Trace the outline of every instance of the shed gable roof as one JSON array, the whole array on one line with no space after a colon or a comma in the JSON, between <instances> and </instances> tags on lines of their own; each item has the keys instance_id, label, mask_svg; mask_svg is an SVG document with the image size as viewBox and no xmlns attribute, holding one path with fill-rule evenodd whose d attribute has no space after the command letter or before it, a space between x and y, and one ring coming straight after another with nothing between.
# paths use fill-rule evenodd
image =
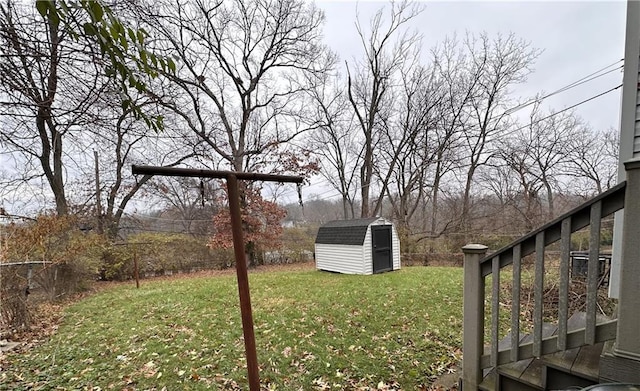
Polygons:
<instances>
[{"instance_id":1,"label":"shed gable roof","mask_svg":"<svg viewBox=\"0 0 640 391\"><path fill-rule=\"evenodd\" d=\"M374 217L375 218L371 218L348 220L335 220L327 223L319 228L315 243L318 244L330 244L353 245L362 245L369 225L379 219Z\"/></svg>"}]
</instances>

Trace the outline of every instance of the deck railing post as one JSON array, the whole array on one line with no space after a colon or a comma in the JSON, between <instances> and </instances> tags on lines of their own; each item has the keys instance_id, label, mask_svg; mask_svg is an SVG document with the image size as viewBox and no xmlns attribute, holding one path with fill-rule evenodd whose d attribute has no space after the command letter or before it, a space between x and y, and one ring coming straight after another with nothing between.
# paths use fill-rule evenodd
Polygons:
<instances>
[{"instance_id":1,"label":"deck railing post","mask_svg":"<svg viewBox=\"0 0 640 391\"><path fill-rule=\"evenodd\" d=\"M484 328L484 303L485 287L484 278L481 273L480 263L486 254L488 247L478 244L468 244L462 248L464 255L463 318L463 362L462 387L463 391L478 391L478 386L482 381L482 371L480 360L483 352Z\"/></svg>"},{"instance_id":2,"label":"deck railing post","mask_svg":"<svg viewBox=\"0 0 640 391\"><path fill-rule=\"evenodd\" d=\"M637 361L640 361L640 338L638 338L638 324L640 324L640 296L637 291L640 286L640 159L636 158L624 163L627 176L627 182L625 198L620 274L620 284L618 308L617 339L614 350L614 355Z\"/></svg>"}]
</instances>

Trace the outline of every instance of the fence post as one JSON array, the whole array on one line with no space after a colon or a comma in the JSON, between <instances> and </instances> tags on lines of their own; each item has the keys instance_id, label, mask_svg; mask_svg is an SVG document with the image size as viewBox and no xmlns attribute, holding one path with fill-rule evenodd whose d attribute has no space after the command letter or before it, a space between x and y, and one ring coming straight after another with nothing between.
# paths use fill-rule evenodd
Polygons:
<instances>
[{"instance_id":1,"label":"fence post","mask_svg":"<svg viewBox=\"0 0 640 391\"><path fill-rule=\"evenodd\" d=\"M627 175L627 184L625 192L625 200L620 275L620 284L618 310L617 341L614 350L615 355L640 362L640 338L638 338L638 325L640 321L640 296L637 291L640 286L640 174L640 159L636 158L624 163Z\"/></svg>"},{"instance_id":2,"label":"fence post","mask_svg":"<svg viewBox=\"0 0 640 391\"><path fill-rule=\"evenodd\" d=\"M462 248L464 256L463 317L463 342L462 391L478 391L478 386L482 381L482 372L480 361L483 351L484 329L484 292L485 288L484 279L481 274L480 262L486 254L488 247L480 244L468 244Z\"/></svg>"}]
</instances>

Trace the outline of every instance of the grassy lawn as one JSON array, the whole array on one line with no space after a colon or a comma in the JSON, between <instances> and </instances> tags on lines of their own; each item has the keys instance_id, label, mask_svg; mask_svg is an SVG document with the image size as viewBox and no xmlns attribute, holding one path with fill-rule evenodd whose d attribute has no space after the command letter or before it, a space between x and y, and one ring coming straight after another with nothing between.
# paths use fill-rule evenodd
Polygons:
<instances>
[{"instance_id":1,"label":"grassy lawn","mask_svg":"<svg viewBox=\"0 0 640 391\"><path fill-rule=\"evenodd\" d=\"M250 279L261 380L264 389L277 390L350 389L425 389L436 376L448 371L461 357L462 309L462 268L411 267L395 272L369 276L352 276L313 271L285 271L251 274ZM58 331L50 340L26 353L9 356L10 367L0 375L0 389L23 390L55 389L148 390L247 389L245 360L236 284L233 275L176 279L168 281L144 281L139 291L130 285L117 286L83 300L68 308Z\"/></svg>"}]
</instances>

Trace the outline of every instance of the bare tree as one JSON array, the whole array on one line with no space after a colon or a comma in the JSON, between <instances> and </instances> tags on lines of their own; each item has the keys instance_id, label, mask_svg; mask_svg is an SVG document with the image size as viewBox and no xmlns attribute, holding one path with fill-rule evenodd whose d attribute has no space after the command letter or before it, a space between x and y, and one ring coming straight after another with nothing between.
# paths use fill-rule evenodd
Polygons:
<instances>
[{"instance_id":1,"label":"bare tree","mask_svg":"<svg viewBox=\"0 0 640 391\"><path fill-rule=\"evenodd\" d=\"M218 186L217 182L207 181L201 181L191 178L172 178L168 179L156 178L150 183L155 195L161 199L164 205L163 216L168 216L180 221L183 230L189 234L201 236L206 235L211 235L212 221L213 217L217 212L219 207L215 202L217 198L216 192L221 190Z\"/></svg>"},{"instance_id":2,"label":"bare tree","mask_svg":"<svg viewBox=\"0 0 640 391\"><path fill-rule=\"evenodd\" d=\"M399 3L391 2L388 23L384 17L384 9L380 9L370 21L369 31L365 31L359 20L355 22L364 53L364 58L347 66L347 77L348 97L364 140L364 152L360 169L361 217L367 217L377 212L380 204L371 209L370 193L375 163L375 146L379 139L381 130L385 127L392 114L392 87L395 79L419 42L419 34L402 31L403 26L420 13L423 8L407 1ZM380 193L385 195L384 187Z\"/></svg>"},{"instance_id":3,"label":"bare tree","mask_svg":"<svg viewBox=\"0 0 640 391\"><path fill-rule=\"evenodd\" d=\"M510 89L516 84L524 82L532 70L533 64L540 52L530 47L530 43L518 38L512 34L505 36L499 35L491 40L485 32L477 36L468 33L464 42L465 50L468 54L466 64L469 81L474 87L464 114L464 144L466 149L465 164L466 170L464 182L460 227L466 230L470 216L472 188L477 170L492 157L492 144L502 131L506 130L509 120L508 109Z\"/></svg>"},{"instance_id":4,"label":"bare tree","mask_svg":"<svg viewBox=\"0 0 640 391\"><path fill-rule=\"evenodd\" d=\"M293 143L301 134L313 129L316 125L306 123L309 98L307 92L316 80L313 76L324 74L333 64L333 56L321 42L321 32L324 16L315 5L299 0L270 1L266 0L242 1L179 0L154 2L142 6L132 1L132 7L149 25L150 34L154 37L158 48L178 59L176 73L164 73L168 87L177 87L177 91L162 90L164 97L157 100L164 106L171 109L180 116L184 126L200 138L210 154L215 155L219 162L235 171L262 171L307 174L318 169L307 147ZM255 245L249 241L246 247L250 262L255 262ZM245 188L241 192L257 190Z\"/></svg>"},{"instance_id":5,"label":"bare tree","mask_svg":"<svg viewBox=\"0 0 640 391\"><path fill-rule=\"evenodd\" d=\"M429 236L433 238L441 236L458 220L459 216L450 214L445 217L441 207L441 199L443 195L443 181L462 165L462 156L465 122L467 118L466 111L476 88L477 78L475 74L470 74L467 66L468 54L459 45L455 38L448 38L440 46L433 49L431 53L433 66L437 75L442 96L442 100L436 120L435 128L431 135L431 140L435 151L430 202L429 226L426 217L424 231L429 231Z\"/></svg>"},{"instance_id":6,"label":"bare tree","mask_svg":"<svg viewBox=\"0 0 640 391\"><path fill-rule=\"evenodd\" d=\"M489 206L490 210L486 214L487 219L479 224L489 224L494 232L527 232L537 226L541 216L541 205L537 196L539 192L539 185L535 188L531 188L525 170L520 170L523 166L517 159L522 156L515 154L511 154L504 150L504 154L500 153L500 159L496 158L497 163L484 167L478 175L482 187L488 191L484 198L495 201Z\"/></svg>"},{"instance_id":7,"label":"bare tree","mask_svg":"<svg viewBox=\"0 0 640 391\"><path fill-rule=\"evenodd\" d=\"M324 81L309 91L316 109L310 122L318 123L318 128L310 134L309 138L316 155L321 159L321 174L340 194L342 199L343 219L355 218L355 192L357 185L358 164L362 156L362 146L357 141L358 135L355 131L353 114L348 110L348 102L346 98L346 91L339 86L340 80L338 75L327 74L322 76Z\"/></svg>"},{"instance_id":8,"label":"bare tree","mask_svg":"<svg viewBox=\"0 0 640 391\"><path fill-rule=\"evenodd\" d=\"M185 144L183 139L176 137L171 137L172 132L168 130L159 134L148 134L148 130L141 122L136 120L130 107L116 114L114 128L107 127L105 133L98 135L105 149L103 165L106 180L103 180L103 187L106 191L106 207L102 217L109 237L114 238L118 235L120 223L125 209L135 196L152 177L146 174L139 178L134 178L130 173L131 164L153 164L171 167L193 159L196 155L191 145ZM146 109L144 104L138 103L139 107ZM173 121L166 121L167 125L173 125Z\"/></svg>"},{"instance_id":9,"label":"bare tree","mask_svg":"<svg viewBox=\"0 0 640 391\"><path fill-rule=\"evenodd\" d=\"M396 145L395 148L381 150L382 159L387 161L388 172L393 174L388 186L387 191L396 221L398 221L401 231L409 233L411 220L420 206L426 203L425 198L429 198L434 164L442 146L438 142L436 131L437 120L442 114L444 99L443 85L434 68L413 65L403 73L402 80L398 93L395 119L393 126L397 132L386 134L389 145Z\"/></svg>"},{"instance_id":10,"label":"bare tree","mask_svg":"<svg viewBox=\"0 0 640 391\"><path fill-rule=\"evenodd\" d=\"M554 199L554 193L557 189L562 176L565 172L566 165L570 160L575 148L572 142L576 137L580 137L584 125L581 119L571 112L552 113L544 119L537 120L537 115L533 113L530 128L532 133L531 138L535 137L535 141L528 153L534 162L537 175L544 188L547 202L547 220L556 217L556 211Z\"/></svg>"},{"instance_id":11,"label":"bare tree","mask_svg":"<svg viewBox=\"0 0 640 391\"><path fill-rule=\"evenodd\" d=\"M584 165L574 161L577 156L576 140L587 136L590 130L585 127L581 119L572 112L542 112L539 101L534 106L530 114L529 123L524 126L519 126L505 135L499 144L499 157L509 168L520 185L519 193L524 203L518 210L527 223L527 228L531 229L545 221L556 217L555 195L561 192L569 167L574 168L578 165Z\"/></svg>"},{"instance_id":12,"label":"bare tree","mask_svg":"<svg viewBox=\"0 0 640 391\"><path fill-rule=\"evenodd\" d=\"M504 207L510 206L516 212L523 224L523 229L528 232L542 223L545 214L543 210L541 193L544 185L538 172L535 160L531 153L537 143L536 136L529 132L523 132L500 141L496 158L497 163L493 166L489 166L481 176L484 180L483 184L491 188L493 193Z\"/></svg>"},{"instance_id":13,"label":"bare tree","mask_svg":"<svg viewBox=\"0 0 640 391\"><path fill-rule=\"evenodd\" d=\"M595 131L585 126L579 134L571 140L573 147L571 150L571 155L567 163L567 174L573 178L574 189L581 185L585 196L592 196L596 193L601 193L616 184L617 172L619 141L619 134L617 130L611 128L604 131Z\"/></svg>"},{"instance_id":14,"label":"bare tree","mask_svg":"<svg viewBox=\"0 0 640 391\"><path fill-rule=\"evenodd\" d=\"M281 171L282 154L296 153L291 144L284 145L309 129L300 119L307 108L305 91L310 88L308 75L323 73L332 63L331 56L321 42L321 28L324 15L313 5L297 0L274 2L265 0L246 2L237 0L228 2L200 0L196 1L155 2L146 9L138 9L150 24L158 45L179 59L177 73L165 75L171 83L179 88L179 93L171 100L163 99L162 103L180 115L188 128L193 132L232 169L237 171L264 170Z\"/></svg>"}]
</instances>

